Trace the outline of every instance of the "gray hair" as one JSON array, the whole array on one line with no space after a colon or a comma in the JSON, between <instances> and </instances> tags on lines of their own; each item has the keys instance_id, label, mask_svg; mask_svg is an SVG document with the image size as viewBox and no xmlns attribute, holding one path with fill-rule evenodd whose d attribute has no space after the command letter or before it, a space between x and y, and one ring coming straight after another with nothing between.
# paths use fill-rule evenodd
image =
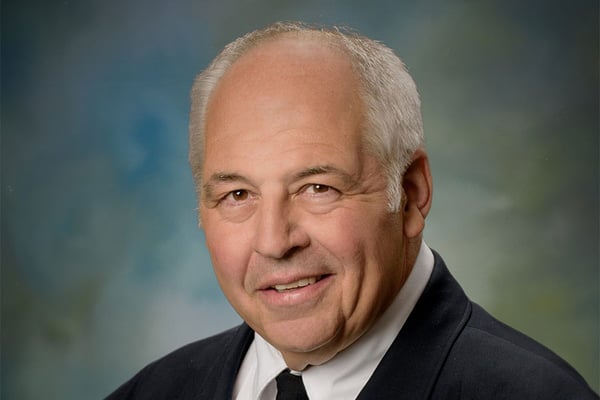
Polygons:
<instances>
[{"instance_id":1,"label":"gray hair","mask_svg":"<svg viewBox=\"0 0 600 400\"><path fill-rule=\"evenodd\" d=\"M204 153L204 142L206 110L212 94L221 78L234 63L249 50L263 43L285 35L293 35L303 38L316 39L339 49L348 56L361 84L360 93L366 112L363 138L369 150L380 160L388 180L388 203L390 211L395 212L400 208L402 193L402 176L411 161L412 156L417 149L423 146L424 140L419 96L414 82L403 63L391 49L381 43L357 34L338 28L329 29L293 22L279 22L249 33L228 44L206 69L196 77L191 92L191 105L189 129L190 143L189 159L199 200L202 186L202 173Z\"/></svg>"}]
</instances>

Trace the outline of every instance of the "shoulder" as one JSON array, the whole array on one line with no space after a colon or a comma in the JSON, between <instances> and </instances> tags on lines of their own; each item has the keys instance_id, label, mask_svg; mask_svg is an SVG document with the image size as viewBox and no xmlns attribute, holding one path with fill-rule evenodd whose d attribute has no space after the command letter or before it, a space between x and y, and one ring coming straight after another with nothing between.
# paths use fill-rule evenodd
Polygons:
<instances>
[{"instance_id":1,"label":"shoulder","mask_svg":"<svg viewBox=\"0 0 600 400\"><path fill-rule=\"evenodd\" d=\"M212 367L215 361L222 358L225 352L231 351L233 343L242 327L238 326L218 334L186 345L172 352L150 364L141 371L146 375L168 376L171 375L178 376L180 372L188 372L201 373Z\"/></svg>"},{"instance_id":2,"label":"shoulder","mask_svg":"<svg viewBox=\"0 0 600 400\"><path fill-rule=\"evenodd\" d=\"M565 361L541 344L512 328L498 321L477 305L473 303L471 316L452 347L440 376L441 387L456 393L462 393L456 398L523 399L594 399L598 398L579 374Z\"/></svg>"},{"instance_id":3,"label":"shoulder","mask_svg":"<svg viewBox=\"0 0 600 400\"><path fill-rule=\"evenodd\" d=\"M243 324L219 334L188 344L153 362L146 366L109 396L106 400L141 399L179 399L194 398L203 391L203 382L209 380L213 382L224 379L223 384L227 385L228 370L234 377L240 361L252 339L252 331Z\"/></svg>"}]
</instances>

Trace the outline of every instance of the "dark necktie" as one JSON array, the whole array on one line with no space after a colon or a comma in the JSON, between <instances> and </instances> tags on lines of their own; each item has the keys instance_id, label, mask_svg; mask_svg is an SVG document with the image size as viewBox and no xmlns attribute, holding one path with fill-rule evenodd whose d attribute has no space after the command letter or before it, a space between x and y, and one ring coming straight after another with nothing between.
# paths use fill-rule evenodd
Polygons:
<instances>
[{"instance_id":1,"label":"dark necktie","mask_svg":"<svg viewBox=\"0 0 600 400\"><path fill-rule=\"evenodd\" d=\"M286 369L276 377L277 389L277 393L276 400L308 400L308 398L302 381L302 377L291 373Z\"/></svg>"}]
</instances>

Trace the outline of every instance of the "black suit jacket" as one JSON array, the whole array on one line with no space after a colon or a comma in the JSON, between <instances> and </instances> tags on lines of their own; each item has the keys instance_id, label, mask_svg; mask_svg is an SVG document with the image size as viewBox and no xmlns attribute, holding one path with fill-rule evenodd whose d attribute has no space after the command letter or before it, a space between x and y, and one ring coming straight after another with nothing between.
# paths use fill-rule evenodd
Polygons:
<instances>
[{"instance_id":1,"label":"black suit jacket","mask_svg":"<svg viewBox=\"0 0 600 400\"><path fill-rule=\"evenodd\" d=\"M563 360L545 347L493 318L480 307L469 301L461 288L450 274L440 256L435 252L435 265L432 275L423 293L401 331L357 399L405 399L409 400L432 399L502 399L526 400L533 399L573 400L599 399L579 374ZM236 375L246 352L253 339L253 332L245 323L237 327L212 337L188 345L147 366L107 398L111 400L134 399L181 399L208 400L231 399Z\"/></svg>"}]
</instances>

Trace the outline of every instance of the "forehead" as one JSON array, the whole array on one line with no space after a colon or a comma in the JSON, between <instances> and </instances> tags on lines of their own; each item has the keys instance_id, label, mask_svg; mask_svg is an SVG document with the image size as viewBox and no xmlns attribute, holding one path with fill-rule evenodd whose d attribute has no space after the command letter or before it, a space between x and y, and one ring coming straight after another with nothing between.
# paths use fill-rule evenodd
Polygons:
<instances>
[{"instance_id":1,"label":"forehead","mask_svg":"<svg viewBox=\"0 0 600 400\"><path fill-rule=\"evenodd\" d=\"M284 34L264 41L247 50L240 58L236 60L224 75L217 86L216 92L225 90L228 86L239 85L240 80L249 83L258 83L264 86L263 90L277 85L277 78L286 79L299 78L313 82L317 81L323 84L329 84L335 82L342 74L344 80L351 79L353 84L358 83L355 78L350 57L344 52L332 40L315 33L300 35ZM215 92L213 98L217 97Z\"/></svg>"},{"instance_id":2,"label":"forehead","mask_svg":"<svg viewBox=\"0 0 600 400\"><path fill-rule=\"evenodd\" d=\"M260 150L250 145L257 142L280 141L282 145L290 144L290 140L302 139L304 145L338 142L356 142L359 138L363 115L363 109L359 93L359 82L348 57L339 50L314 38L283 37L261 44L250 50L230 67L217 86L208 105L205 132L205 167L213 161L217 152L220 158L225 152L233 153L235 149L247 153ZM244 143L242 147L235 146Z\"/></svg>"}]
</instances>

